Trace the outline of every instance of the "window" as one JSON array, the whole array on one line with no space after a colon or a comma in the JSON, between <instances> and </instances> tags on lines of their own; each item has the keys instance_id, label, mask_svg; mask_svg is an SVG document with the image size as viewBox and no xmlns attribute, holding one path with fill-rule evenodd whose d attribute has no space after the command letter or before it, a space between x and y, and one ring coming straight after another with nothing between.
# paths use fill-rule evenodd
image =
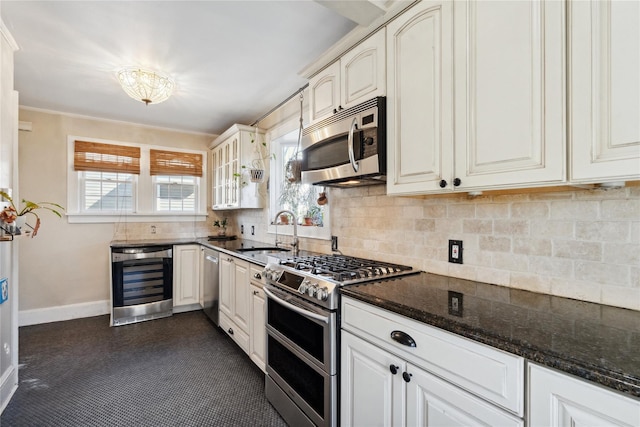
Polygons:
<instances>
[{"instance_id":1,"label":"window","mask_svg":"<svg viewBox=\"0 0 640 427\"><path fill-rule=\"evenodd\" d=\"M195 190L199 185L199 179L202 175L203 155L196 153L190 153L162 150L150 149L150 172L154 180L155 212L195 212L198 205L198 195Z\"/></svg>"},{"instance_id":2,"label":"window","mask_svg":"<svg viewBox=\"0 0 640 427\"><path fill-rule=\"evenodd\" d=\"M73 166L81 182L80 189L80 212L104 212L125 211L132 212L135 205L135 194L133 190L135 179L140 172L140 149L135 147L75 140L74 147Z\"/></svg>"},{"instance_id":3,"label":"window","mask_svg":"<svg viewBox=\"0 0 640 427\"><path fill-rule=\"evenodd\" d=\"M130 173L121 173L90 171L86 171L80 173L80 178L82 183L80 191L82 212L110 212L125 211L132 212L135 205L134 194L134 187L138 176Z\"/></svg>"},{"instance_id":4,"label":"window","mask_svg":"<svg viewBox=\"0 0 640 427\"><path fill-rule=\"evenodd\" d=\"M323 187L314 186L300 183L291 183L285 179L285 167L287 163L296 153L298 129L272 140L271 145L274 156L271 162L271 170L270 209L269 218L271 232L276 232L274 223L275 215L281 210L290 210L294 213L298 222L298 236L309 237L325 239L330 239L331 234L329 212L329 206L316 204L320 193L324 191ZM293 231L279 225L277 232L286 234Z\"/></svg>"},{"instance_id":5,"label":"window","mask_svg":"<svg viewBox=\"0 0 640 427\"><path fill-rule=\"evenodd\" d=\"M156 175L154 178L154 188L155 210L159 212L195 212L198 203L196 188L199 183L199 179L192 176L180 176Z\"/></svg>"},{"instance_id":6,"label":"window","mask_svg":"<svg viewBox=\"0 0 640 427\"><path fill-rule=\"evenodd\" d=\"M206 219L206 152L202 151L173 149L169 150L140 144L87 139L68 136L68 156L69 162L67 215L70 222L117 222L124 214L130 222L147 222L157 220L157 216L163 216L162 221L201 221Z\"/></svg>"}]
</instances>

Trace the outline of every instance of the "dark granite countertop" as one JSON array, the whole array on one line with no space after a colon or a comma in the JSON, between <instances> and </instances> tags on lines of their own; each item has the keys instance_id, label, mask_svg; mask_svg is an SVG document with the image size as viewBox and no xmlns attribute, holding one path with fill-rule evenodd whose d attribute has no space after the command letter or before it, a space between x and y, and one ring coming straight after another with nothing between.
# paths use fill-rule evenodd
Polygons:
<instances>
[{"instance_id":1,"label":"dark granite countertop","mask_svg":"<svg viewBox=\"0 0 640 427\"><path fill-rule=\"evenodd\" d=\"M289 251L265 253L247 252L240 252L239 249L266 247L270 247L274 244L244 239L217 240L211 240L207 237L193 237L191 238L155 239L119 240L115 240L110 243L111 248L141 246L164 245L197 244L240 258L252 263L264 266L271 262L279 262L279 260L288 258L292 255ZM299 256L318 255L318 253L309 251L301 250Z\"/></svg>"},{"instance_id":2,"label":"dark granite countertop","mask_svg":"<svg viewBox=\"0 0 640 427\"><path fill-rule=\"evenodd\" d=\"M342 294L520 356L537 363L551 367L622 392L636 398L640 398L640 312L466 280L424 273L389 280L341 287ZM462 317L449 314L448 291L462 293Z\"/></svg>"}]
</instances>

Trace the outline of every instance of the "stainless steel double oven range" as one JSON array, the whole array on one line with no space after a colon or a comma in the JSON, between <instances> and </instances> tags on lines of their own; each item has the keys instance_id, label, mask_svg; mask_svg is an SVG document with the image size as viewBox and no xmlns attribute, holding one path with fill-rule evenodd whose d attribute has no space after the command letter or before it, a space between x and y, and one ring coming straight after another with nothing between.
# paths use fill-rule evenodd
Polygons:
<instances>
[{"instance_id":1,"label":"stainless steel double oven range","mask_svg":"<svg viewBox=\"0 0 640 427\"><path fill-rule=\"evenodd\" d=\"M295 257L276 263L269 263L263 271L266 279L265 292L267 299L267 371L265 387L267 398L290 426L338 426L339 318L339 287L345 285L383 279L415 272L410 267L339 255Z\"/></svg>"}]
</instances>

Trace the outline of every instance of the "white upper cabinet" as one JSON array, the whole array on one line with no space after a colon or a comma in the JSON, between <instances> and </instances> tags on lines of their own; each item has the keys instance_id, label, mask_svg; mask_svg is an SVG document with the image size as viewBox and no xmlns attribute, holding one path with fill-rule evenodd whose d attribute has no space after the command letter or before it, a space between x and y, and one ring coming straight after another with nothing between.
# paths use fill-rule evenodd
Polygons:
<instances>
[{"instance_id":1,"label":"white upper cabinet","mask_svg":"<svg viewBox=\"0 0 640 427\"><path fill-rule=\"evenodd\" d=\"M455 142L454 175L445 178L448 189L452 185L463 190L537 186L564 182L566 156L564 84L565 30L564 2L552 0L548 1L454 1L455 101Z\"/></svg>"},{"instance_id":2,"label":"white upper cabinet","mask_svg":"<svg viewBox=\"0 0 640 427\"><path fill-rule=\"evenodd\" d=\"M440 191L439 182L452 174L453 154L453 3L446 1L423 1L390 23L387 28L388 75L387 90L387 132L388 140L387 155L387 189L389 194L411 194Z\"/></svg>"},{"instance_id":3,"label":"white upper cabinet","mask_svg":"<svg viewBox=\"0 0 640 427\"><path fill-rule=\"evenodd\" d=\"M424 194L458 190L462 191L549 185L565 182L566 148L564 103L564 6L562 2L503 2L461 1L423 1L387 26L388 71L388 175L387 186L389 194Z\"/></svg>"},{"instance_id":4,"label":"white upper cabinet","mask_svg":"<svg viewBox=\"0 0 640 427\"><path fill-rule=\"evenodd\" d=\"M310 123L314 123L332 115L340 110L345 109L372 98L385 95L386 85L385 64L386 60L385 49L385 30L381 29L346 53L337 61L310 79L309 84L310 106Z\"/></svg>"},{"instance_id":5,"label":"white upper cabinet","mask_svg":"<svg viewBox=\"0 0 640 427\"><path fill-rule=\"evenodd\" d=\"M263 164L268 150L261 144L264 140L264 132L252 127L241 125L234 125L213 141L211 145L212 183L212 208L216 210L250 208L264 208L265 197L261 195L260 187L266 184L251 182L249 170L259 162L266 173L267 165Z\"/></svg>"},{"instance_id":6,"label":"white upper cabinet","mask_svg":"<svg viewBox=\"0 0 640 427\"><path fill-rule=\"evenodd\" d=\"M340 105L340 61L334 63L317 75L311 78L309 84L310 107L309 111L310 117L310 123L316 122L337 112Z\"/></svg>"},{"instance_id":7,"label":"white upper cabinet","mask_svg":"<svg viewBox=\"0 0 640 427\"><path fill-rule=\"evenodd\" d=\"M569 1L567 5L569 27L568 36L569 54L568 65L569 78L568 97L569 105L570 181L586 183L632 180L640 180L640 3L636 1L585 1Z\"/></svg>"}]
</instances>

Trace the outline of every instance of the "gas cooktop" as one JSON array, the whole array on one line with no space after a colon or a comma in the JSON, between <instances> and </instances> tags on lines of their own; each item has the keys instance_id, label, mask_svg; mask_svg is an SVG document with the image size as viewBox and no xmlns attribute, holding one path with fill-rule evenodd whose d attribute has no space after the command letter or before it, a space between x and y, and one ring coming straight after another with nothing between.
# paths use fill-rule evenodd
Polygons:
<instances>
[{"instance_id":1,"label":"gas cooktop","mask_svg":"<svg viewBox=\"0 0 640 427\"><path fill-rule=\"evenodd\" d=\"M283 259L276 263L268 263L264 271L267 287L273 286L289 292L299 298L309 301L335 311L339 305L339 288L345 285L382 280L409 274L419 273L411 268L413 267L342 255L319 255L315 256L295 256Z\"/></svg>"},{"instance_id":2,"label":"gas cooktop","mask_svg":"<svg viewBox=\"0 0 640 427\"><path fill-rule=\"evenodd\" d=\"M300 256L294 257L281 261L281 265L315 276L335 281L342 285L356 283L373 280L379 278L383 278L412 273L412 267L341 255L320 255L318 256Z\"/></svg>"}]
</instances>

